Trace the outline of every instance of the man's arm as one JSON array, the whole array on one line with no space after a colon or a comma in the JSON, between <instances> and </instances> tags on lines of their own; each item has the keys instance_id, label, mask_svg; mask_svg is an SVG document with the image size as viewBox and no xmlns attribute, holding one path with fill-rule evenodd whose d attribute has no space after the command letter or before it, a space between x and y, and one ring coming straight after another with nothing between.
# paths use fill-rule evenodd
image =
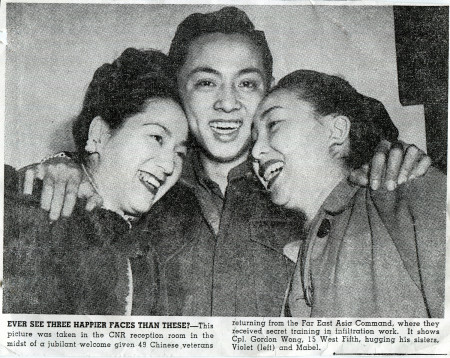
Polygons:
<instances>
[{"instance_id":1,"label":"man's arm","mask_svg":"<svg viewBox=\"0 0 450 358\"><path fill-rule=\"evenodd\" d=\"M44 182L41 198L41 207L48 212L51 220L56 220L61 216L68 217L72 214L77 198L87 198L86 210L90 211L95 208L102 205L102 200L84 176L81 166L69 157L57 155L38 164L31 165L22 169L25 173L24 194L31 194L33 186L34 179L40 179ZM384 140L378 147L370 165L366 165L359 169L351 172L350 180L357 185L364 186L371 185L372 189L376 190L384 185L389 190L393 190L397 185L425 174L431 164L431 160L425 153L413 145L392 144Z\"/></svg>"},{"instance_id":2,"label":"man's arm","mask_svg":"<svg viewBox=\"0 0 450 358\"><path fill-rule=\"evenodd\" d=\"M361 168L352 171L350 175L350 181L357 185L364 186L370 185L373 190L378 190L381 186L390 191L394 190L397 186L417 177L423 176L431 165L431 159L424 152L414 145L409 145L405 143L399 142L392 144L384 139L377 147L375 154L370 165L365 165Z\"/></svg>"},{"instance_id":3,"label":"man's arm","mask_svg":"<svg viewBox=\"0 0 450 358\"><path fill-rule=\"evenodd\" d=\"M67 217L71 216L77 200L77 198L87 198L86 210L91 211L95 208L102 205L102 199L95 191L90 183L84 175L81 165L67 156L63 155L56 155L38 164L33 164L23 168L20 171L25 173L23 193L31 196L35 179L42 179L41 208L49 212L49 216L52 221L57 220L60 216Z\"/></svg>"}]
</instances>

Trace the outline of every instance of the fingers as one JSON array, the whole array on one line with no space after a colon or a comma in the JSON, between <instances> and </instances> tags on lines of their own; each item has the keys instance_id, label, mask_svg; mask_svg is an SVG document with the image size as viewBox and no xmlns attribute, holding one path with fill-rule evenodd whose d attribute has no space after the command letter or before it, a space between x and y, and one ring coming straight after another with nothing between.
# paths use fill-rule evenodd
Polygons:
<instances>
[{"instance_id":1,"label":"fingers","mask_svg":"<svg viewBox=\"0 0 450 358\"><path fill-rule=\"evenodd\" d=\"M79 187L79 183L78 181L71 178L69 180L65 189L65 197L62 212L62 216L65 217L69 217L72 213L76 203Z\"/></svg>"},{"instance_id":2,"label":"fingers","mask_svg":"<svg viewBox=\"0 0 450 358\"><path fill-rule=\"evenodd\" d=\"M409 179L413 179L417 177L422 176L426 173L430 166L431 166L432 162L430 157L423 153L423 157L419 160L417 165L416 166L412 171L410 177L409 175Z\"/></svg>"},{"instance_id":3,"label":"fingers","mask_svg":"<svg viewBox=\"0 0 450 358\"><path fill-rule=\"evenodd\" d=\"M80 184L82 176L80 171L75 165L68 162L51 162L40 165L42 173L37 174L43 176L43 188L41 196L41 208L49 212L49 216L52 221L56 220L62 215L66 217L71 215L77 199L78 188Z\"/></svg>"},{"instance_id":4,"label":"fingers","mask_svg":"<svg viewBox=\"0 0 450 358\"><path fill-rule=\"evenodd\" d=\"M380 186L385 171L386 163L386 154L389 150L391 145L389 141L384 140L376 147L376 152L373 158L371 163L370 178L370 185L373 190L377 190Z\"/></svg>"},{"instance_id":5,"label":"fingers","mask_svg":"<svg viewBox=\"0 0 450 358\"><path fill-rule=\"evenodd\" d=\"M44 178L43 183L41 197L41 202L40 204L42 209L46 210L44 211L49 211L51 207L51 203L53 196L54 185L54 181L52 177L48 176Z\"/></svg>"},{"instance_id":6,"label":"fingers","mask_svg":"<svg viewBox=\"0 0 450 358\"><path fill-rule=\"evenodd\" d=\"M418 153L419 155L419 150L416 146L412 145L407 148L401 168L399 173L398 182L399 185L405 183L410 175L413 167L417 159Z\"/></svg>"},{"instance_id":7,"label":"fingers","mask_svg":"<svg viewBox=\"0 0 450 358\"><path fill-rule=\"evenodd\" d=\"M362 186L367 186L369 182L368 178L369 176L369 166L370 165L366 164L360 168L352 170L349 177L350 182L357 185Z\"/></svg>"},{"instance_id":8,"label":"fingers","mask_svg":"<svg viewBox=\"0 0 450 358\"><path fill-rule=\"evenodd\" d=\"M397 186L397 179L399 175L400 168L402 164L403 160L403 148L402 144L398 143L394 143L391 147L387 163L385 178L385 187L390 191L394 190Z\"/></svg>"},{"instance_id":9,"label":"fingers","mask_svg":"<svg viewBox=\"0 0 450 358\"><path fill-rule=\"evenodd\" d=\"M82 182L79 189L78 194L79 198L86 198L87 200L85 208L87 211L91 211L96 208L102 206L103 202L102 198L101 197L95 190L89 182Z\"/></svg>"},{"instance_id":10,"label":"fingers","mask_svg":"<svg viewBox=\"0 0 450 358\"><path fill-rule=\"evenodd\" d=\"M89 198L86 205L85 209L88 211L91 211L96 208L102 206L103 202L102 198L97 194L96 193L90 197Z\"/></svg>"},{"instance_id":11,"label":"fingers","mask_svg":"<svg viewBox=\"0 0 450 358\"><path fill-rule=\"evenodd\" d=\"M50 212L49 214L50 220L54 221L58 219L60 216L63 207L65 194L65 188L66 186L64 182L59 181L55 183L55 184L53 192L53 195L50 207Z\"/></svg>"},{"instance_id":12,"label":"fingers","mask_svg":"<svg viewBox=\"0 0 450 358\"><path fill-rule=\"evenodd\" d=\"M26 170L25 175L24 183L23 194L27 195L31 195L33 191L33 188L35 176L35 170L30 168Z\"/></svg>"}]
</instances>

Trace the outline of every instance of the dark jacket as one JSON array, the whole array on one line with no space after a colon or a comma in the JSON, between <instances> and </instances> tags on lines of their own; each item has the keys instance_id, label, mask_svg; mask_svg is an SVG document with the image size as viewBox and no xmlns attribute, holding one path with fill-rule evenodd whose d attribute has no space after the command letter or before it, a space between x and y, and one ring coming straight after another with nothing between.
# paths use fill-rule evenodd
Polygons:
<instances>
[{"instance_id":1,"label":"dark jacket","mask_svg":"<svg viewBox=\"0 0 450 358\"><path fill-rule=\"evenodd\" d=\"M131 298L130 294L132 286L132 314L147 315L154 313L156 302L157 281L155 261L147 244L135 236L130 236L129 224L117 214L100 208L92 213L85 212L83 203L79 203L71 217L59 220L53 224L49 222L48 213L39 208L40 193L38 189L33 196L22 195L22 178L13 168L6 166L5 171L4 250L3 313L122 315L126 313L127 297ZM131 268L132 283L129 274Z\"/></svg>"},{"instance_id":2,"label":"dark jacket","mask_svg":"<svg viewBox=\"0 0 450 358\"><path fill-rule=\"evenodd\" d=\"M284 297L294 264L283 253L283 247L288 243L302 238L303 220L295 213L284 210L272 204L268 195L249 167L245 174L229 181L220 222L220 227L217 234L208 221L207 208L201 206L195 192L195 178L184 176L182 181L169 191L151 210L142 229L147 232L149 238L155 246L159 256L161 289L158 303L158 315L236 316L280 316Z\"/></svg>"},{"instance_id":3,"label":"dark jacket","mask_svg":"<svg viewBox=\"0 0 450 358\"><path fill-rule=\"evenodd\" d=\"M380 190L375 192L365 188L352 187L346 181L337 186L325 201L312 224L304 250L300 256L293 280L288 302L291 314L295 316L330 317L427 317L442 318L444 314L446 218L446 177L432 167L426 175L402 185L392 192Z\"/></svg>"}]
</instances>

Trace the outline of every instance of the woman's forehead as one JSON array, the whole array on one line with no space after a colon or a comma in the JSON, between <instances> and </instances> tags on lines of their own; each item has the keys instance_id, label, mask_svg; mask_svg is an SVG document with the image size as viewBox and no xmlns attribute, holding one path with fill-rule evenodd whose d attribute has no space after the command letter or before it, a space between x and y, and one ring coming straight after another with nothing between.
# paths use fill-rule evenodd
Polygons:
<instances>
[{"instance_id":1,"label":"woman's forehead","mask_svg":"<svg viewBox=\"0 0 450 358\"><path fill-rule=\"evenodd\" d=\"M170 132L187 132L187 121L184 113L180 105L172 99L166 98L160 98L156 97L148 100L144 111L136 115L133 122L138 126L149 125L158 125Z\"/></svg>"},{"instance_id":2,"label":"woman's forehead","mask_svg":"<svg viewBox=\"0 0 450 358\"><path fill-rule=\"evenodd\" d=\"M258 108L258 118L259 116L261 121L271 113L279 109L289 109L297 103L295 102L300 102L295 95L295 94L290 91L284 89L280 89L271 93L264 98L260 104Z\"/></svg>"},{"instance_id":3,"label":"woman's forehead","mask_svg":"<svg viewBox=\"0 0 450 358\"><path fill-rule=\"evenodd\" d=\"M255 122L263 122L275 115L279 114L288 113L291 115L309 114L314 112L314 108L312 104L305 100L299 98L297 94L287 89L278 89L267 96L261 103L258 108L255 118Z\"/></svg>"}]
</instances>

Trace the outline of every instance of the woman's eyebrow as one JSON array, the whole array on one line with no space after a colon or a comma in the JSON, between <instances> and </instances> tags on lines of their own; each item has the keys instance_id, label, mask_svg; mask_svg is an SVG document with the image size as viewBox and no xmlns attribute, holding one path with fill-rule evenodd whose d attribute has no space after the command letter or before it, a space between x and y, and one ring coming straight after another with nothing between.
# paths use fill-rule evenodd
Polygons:
<instances>
[{"instance_id":1,"label":"woman's eyebrow","mask_svg":"<svg viewBox=\"0 0 450 358\"><path fill-rule=\"evenodd\" d=\"M262 113L260 117L261 117L261 120L273 111L277 109L283 108L280 106L273 106L269 108Z\"/></svg>"},{"instance_id":2,"label":"woman's eyebrow","mask_svg":"<svg viewBox=\"0 0 450 358\"><path fill-rule=\"evenodd\" d=\"M143 126L156 126L160 127L169 135L173 134L172 133L168 128L163 125L159 123L147 122L148 123L144 123Z\"/></svg>"}]
</instances>

